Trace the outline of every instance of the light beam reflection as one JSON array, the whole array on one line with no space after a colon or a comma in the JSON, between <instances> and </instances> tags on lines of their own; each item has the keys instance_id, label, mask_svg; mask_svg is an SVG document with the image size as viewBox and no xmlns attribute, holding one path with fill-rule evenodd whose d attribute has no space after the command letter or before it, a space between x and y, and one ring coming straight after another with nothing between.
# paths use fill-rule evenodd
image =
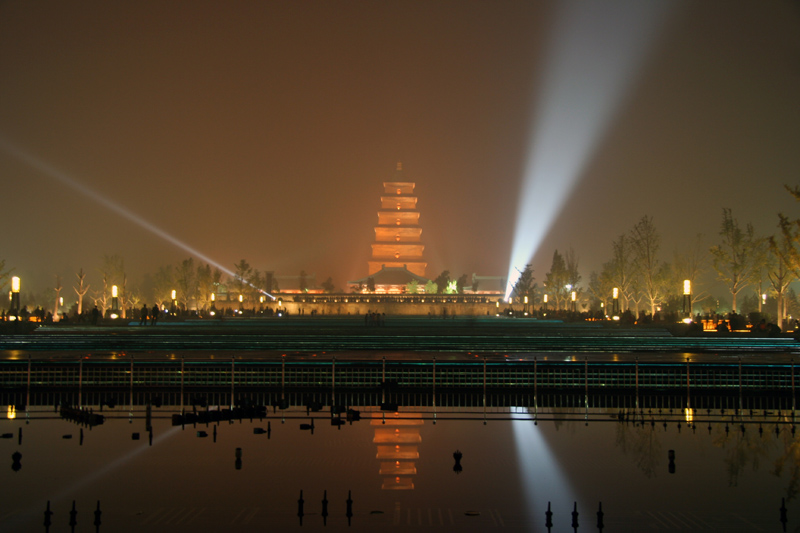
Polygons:
<instances>
[{"instance_id":1,"label":"light beam reflection","mask_svg":"<svg viewBox=\"0 0 800 533\"><path fill-rule=\"evenodd\" d=\"M146 230L195 257L215 267L236 279L236 274L232 271L191 246L178 239L135 213L88 187L65 173L16 146L4 138L0 136L0 146L4 151L29 165L41 173L80 193L118 215ZM250 284L250 286L275 300L274 296Z\"/></svg>"},{"instance_id":2,"label":"light beam reflection","mask_svg":"<svg viewBox=\"0 0 800 533\"><path fill-rule=\"evenodd\" d=\"M525 418L511 421L517 453L517 460L522 478L522 486L525 492L523 501L527 516L528 527L534 528L544 522L544 516L548 501L552 502L553 507L559 509L571 509L572 503L578 499L558 462L558 458L550 449L539 426L535 426L533 420Z\"/></svg>"},{"instance_id":3,"label":"light beam reflection","mask_svg":"<svg viewBox=\"0 0 800 533\"><path fill-rule=\"evenodd\" d=\"M578 182L585 167L635 79L639 66L647 53L670 4L669 0L624 0L589 2L581 0L568 0L557 3L555 19L544 68L543 80L534 109L530 142L519 198L517 218L508 275L507 298L520 273L531 260Z\"/></svg>"}]
</instances>

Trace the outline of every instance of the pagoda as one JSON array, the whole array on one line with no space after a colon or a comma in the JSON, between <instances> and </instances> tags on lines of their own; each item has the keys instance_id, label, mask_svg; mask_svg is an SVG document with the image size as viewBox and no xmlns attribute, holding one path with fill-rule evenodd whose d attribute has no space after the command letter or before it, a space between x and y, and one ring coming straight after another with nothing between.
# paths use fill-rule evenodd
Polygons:
<instances>
[{"instance_id":1,"label":"pagoda","mask_svg":"<svg viewBox=\"0 0 800 533\"><path fill-rule=\"evenodd\" d=\"M415 183L405 180L402 171L402 164L398 162L394 180L383 182L384 192L381 198L381 209L378 213L378 224L375 228L375 241L372 245L372 254L368 264L369 277L385 269L403 269L420 278L425 278L427 264L423 258L424 245L420 242L422 230L419 224L420 213L417 209L417 198L414 193Z\"/></svg>"}]
</instances>

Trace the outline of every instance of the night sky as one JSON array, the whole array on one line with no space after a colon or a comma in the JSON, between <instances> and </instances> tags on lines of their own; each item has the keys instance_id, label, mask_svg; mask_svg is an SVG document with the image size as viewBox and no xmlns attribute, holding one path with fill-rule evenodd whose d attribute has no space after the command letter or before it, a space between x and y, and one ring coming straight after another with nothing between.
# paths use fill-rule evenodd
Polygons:
<instances>
[{"instance_id":1,"label":"night sky","mask_svg":"<svg viewBox=\"0 0 800 533\"><path fill-rule=\"evenodd\" d=\"M67 287L81 266L96 278L104 254L122 254L134 288L145 274L190 255L41 170L51 167L230 268L243 257L257 268L291 276L304 270L344 288L347 281L365 276L382 185L401 160L408 180L416 182L430 278L447 268L452 274L506 275L516 217L517 197L531 138L532 108L540 84L554 9L549 2L127 2L5 2L0 2L0 171L5 225L0 240L0 259L40 290L61 274ZM724 206L763 235L774 232L779 210L797 218L800 210L782 184L800 185L800 3L788 0L673 2L626 96L584 168L581 180L534 259L537 281L543 280L555 249L575 248L584 278L610 258L611 242L649 214L663 235L663 260L702 232L713 245Z\"/></svg>"}]
</instances>

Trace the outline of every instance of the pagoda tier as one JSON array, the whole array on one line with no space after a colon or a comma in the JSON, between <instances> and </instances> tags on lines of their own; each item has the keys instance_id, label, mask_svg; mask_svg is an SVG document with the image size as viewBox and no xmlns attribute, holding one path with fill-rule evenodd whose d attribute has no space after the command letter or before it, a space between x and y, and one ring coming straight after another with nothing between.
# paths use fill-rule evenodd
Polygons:
<instances>
[{"instance_id":1,"label":"pagoda tier","mask_svg":"<svg viewBox=\"0 0 800 533\"><path fill-rule=\"evenodd\" d=\"M393 196L389 197L383 196L381 199L381 209L404 210L412 210L416 209L417 198L413 197Z\"/></svg>"},{"instance_id":2,"label":"pagoda tier","mask_svg":"<svg viewBox=\"0 0 800 533\"><path fill-rule=\"evenodd\" d=\"M379 227L381 226L375 228L375 238L376 242L384 243L391 242L419 242L420 240L422 229L418 227Z\"/></svg>"},{"instance_id":3,"label":"pagoda tier","mask_svg":"<svg viewBox=\"0 0 800 533\"><path fill-rule=\"evenodd\" d=\"M411 211L381 211L378 213L379 223L378 221L379 226L417 226L419 222L419 218L420 214L417 212Z\"/></svg>"},{"instance_id":4,"label":"pagoda tier","mask_svg":"<svg viewBox=\"0 0 800 533\"><path fill-rule=\"evenodd\" d=\"M385 268L405 268L409 272L424 278L427 265L423 258L424 246L421 242L421 229L419 225L420 214L417 210L417 198L414 194L415 183L403 180L402 165L398 163L395 179L383 183L384 191L380 198L381 209L378 213L378 223L375 227L375 241L372 245L372 254L368 262L369 276Z\"/></svg>"}]
</instances>

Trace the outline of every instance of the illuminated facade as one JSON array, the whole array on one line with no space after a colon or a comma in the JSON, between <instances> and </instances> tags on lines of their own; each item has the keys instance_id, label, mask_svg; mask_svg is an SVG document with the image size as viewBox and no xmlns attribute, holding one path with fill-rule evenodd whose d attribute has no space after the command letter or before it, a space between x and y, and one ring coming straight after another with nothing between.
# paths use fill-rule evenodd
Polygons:
<instances>
[{"instance_id":1,"label":"illuminated facade","mask_svg":"<svg viewBox=\"0 0 800 533\"><path fill-rule=\"evenodd\" d=\"M371 258L368 262L368 275L372 276L385 268L404 268L416 276L425 278L427 264L423 259L424 246L421 242L422 229L419 225L420 214L417 208L417 198L414 194L415 183L406 181L402 169L402 164L398 163L396 172L392 180L383 183L384 192L381 198L381 209L378 213L378 224L375 228L375 241L372 245Z\"/></svg>"}]
</instances>

